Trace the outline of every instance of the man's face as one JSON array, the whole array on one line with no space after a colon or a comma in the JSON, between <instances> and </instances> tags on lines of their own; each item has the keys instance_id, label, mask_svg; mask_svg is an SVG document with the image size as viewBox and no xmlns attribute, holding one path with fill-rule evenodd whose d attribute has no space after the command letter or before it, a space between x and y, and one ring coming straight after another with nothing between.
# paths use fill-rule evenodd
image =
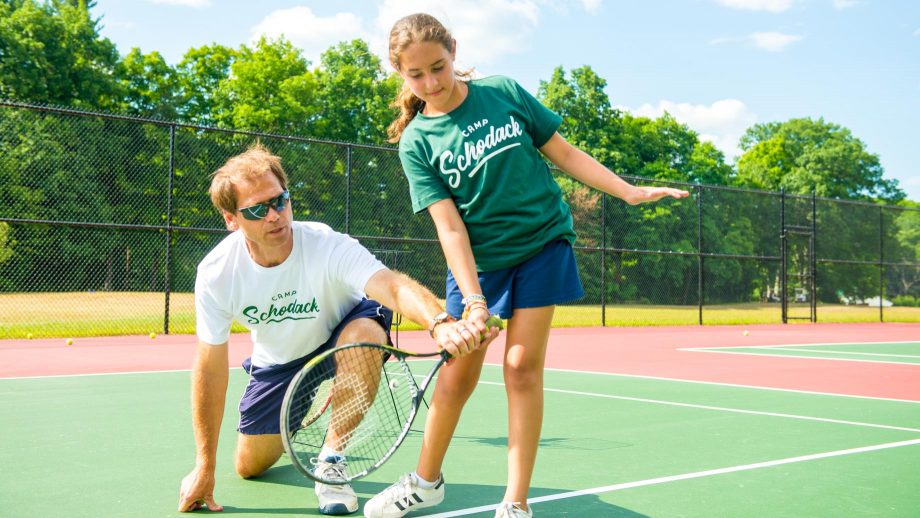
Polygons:
<instances>
[{"instance_id":1,"label":"man's face","mask_svg":"<svg viewBox=\"0 0 920 518\"><path fill-rule=\"evenodd\" d=\"M285 191L274 174L268 172L254 180L236 185L238 204L237 210L233 214L224 210L223 214L227 228L232 231L239 230L245 235L250 254L257 263L263 266L274 266L284 261L291 252L293 244L291 224L293 220L290 200L285 202L281 211L277 210L273 202L262 219L255 220L246 218L240 210L273 200Z\"/></svg>"}]
</instances>

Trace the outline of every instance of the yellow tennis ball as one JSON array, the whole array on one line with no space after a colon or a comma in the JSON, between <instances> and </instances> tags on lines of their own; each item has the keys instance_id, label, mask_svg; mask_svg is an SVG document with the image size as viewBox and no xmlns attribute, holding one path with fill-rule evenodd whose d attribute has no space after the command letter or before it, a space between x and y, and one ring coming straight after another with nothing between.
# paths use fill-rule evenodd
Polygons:
<instances>
[{"instance_id":1,"label":"yellow tennis ball","mask_svg":"<svg viewBox=\"0 0 920 518\"><path fill-rule=\"evenodd\" d=\"M73 339L68 338L65 343L67 344L65 345L72 345L74 343Z\"/></svg>"},{"instance_id":2,"label":"yellow tennis ball","mask_svg":"<svg viewBox=\"0 0 920 518\"><path fill-rule=\"evenodd\" d=\"M155 332L151 332L149 335L150 340L151 339L155 339L157 335L156 334Z\"/></svg>"},{"instance_id":3,"label":"yellow tennis ball","mask_svg":"<svg viewBox=\"0 0 920 518\"><path fill-rule=\"evenodd\" d=\"M749 331L745 330L744 332L743 330L743 335L746 336L750 335L749 334Z\"/></svg>"},{"instance_id":4,"label":"yellow tennis ball","mask_svg":"<svg viewBox=\"0 0 920 518\"><path fill-rule=\"evenodd\" d=\"M27 339L31 340L33 338L33 334L32 333L28 333L27 335Z\"/></svg>"}]
</instances>

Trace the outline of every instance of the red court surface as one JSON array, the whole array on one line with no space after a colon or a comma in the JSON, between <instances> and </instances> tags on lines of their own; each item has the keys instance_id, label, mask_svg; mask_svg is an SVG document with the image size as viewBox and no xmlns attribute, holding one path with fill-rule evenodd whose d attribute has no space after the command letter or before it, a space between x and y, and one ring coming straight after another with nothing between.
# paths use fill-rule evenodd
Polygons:
<instances>
[{"instance_id":1,"label":"red court surface","mask_svg":"<svg viewBox=\"0 0 920 518\"><path fill-rule=\"evenodd\" d=\"M713 354L681 349L692 348L762 345L920 341L920 324L880 323L876 324L797 324L793 325L563 328L552 330L546 366L551 368L743 385L850 395L920 401L920 365L833 360L829 359ZM161 335L154 339L144 336L78 338L68 347L63 339L19 340L0 341L0 378L158 371L190 369L194 358L195 337L191 335ZM399 346L411 350L428 350L433 344L425 331L399 332ZM239 366L251 349L248 334L235 334L230 343L230 366ZM503 336L490 346L486 362L501 363L504 340Z\"/></svg>"}]
</instances>

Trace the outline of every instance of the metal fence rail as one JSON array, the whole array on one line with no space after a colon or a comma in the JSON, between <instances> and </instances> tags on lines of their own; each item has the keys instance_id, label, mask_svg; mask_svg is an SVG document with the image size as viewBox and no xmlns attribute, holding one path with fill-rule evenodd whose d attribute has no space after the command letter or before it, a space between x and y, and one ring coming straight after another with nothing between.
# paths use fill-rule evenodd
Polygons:
<instances>
[{"instance_id":1,"label":"metal fence rail","mask_svg":"<svg viewBox=\"0 0 920 518\"><path fill-rule=\"evenodd\" d=\"M321 221L360 240L386 263L442 294L446 266L429 217L411 213L407 185L395 149L178 124L172 122L0 101L0 338L160 332L187 333L194 331L193 289L196 264L227 232L206 194L211 172L258 139L281 157L289 177L296 219ZM907 208L709 185L667 183L691 190L694 199L633 206L561 178L579 236L576 248L585 296L557 314L556 325L604 325L674 323L684 324L837 320L920 321L920 308L908 307L920 297L920 264L907 237L920 223L920 211ZM625 177L631 182L666 184L649 179ZM846 302L859 309L839 316ZM904 307L885 307L889 299Z\"/></svg>"}]
</instances>

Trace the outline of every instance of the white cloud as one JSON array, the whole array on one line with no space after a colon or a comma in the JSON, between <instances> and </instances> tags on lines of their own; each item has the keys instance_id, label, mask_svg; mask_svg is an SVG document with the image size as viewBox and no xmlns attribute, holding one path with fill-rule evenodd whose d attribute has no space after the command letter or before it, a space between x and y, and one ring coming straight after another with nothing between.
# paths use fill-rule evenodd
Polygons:
<instances>
[{"instance_id":1,"label":"white cloud","mask_svg":"<svg viewBox=\"0 0 920 518\"><path fill-rule=\"evenodd\" d=\"M708 105L681 103L665 100L659 101L657 105L645 104L635 109L620 107L634 115L651 118L658 118L666 112L698 133L701 140L711 142L724 153L729 160L740 156L739 140L746 130L756 122L757 116L741 101L734 99L723 99Z\"/></svg>"},{"instance_id":2,"label":"white cloud","mask_svg":"<svg viewBox=\"0 0 920 518\"><path fill-rule=\"evenodd\" d=\"M376 23L379 36L372 44L380 56L387 56L387 38L393 23L404 16L419 12L428 12L440 20L458 42L457 68L466 68L492 64L509 55L522 53L529 48L539 21L539 5L543 0L455 0L451 2L440 0L384 0L380 7Z\"/></svg>"},{"instance_id":3,"label":"white cloud","mask_svg":"<svg viewBox=\"0 0 920 518\"><path fill-rule=\"evenodd\" d=\"M780 52L784 50L793 43L802 39L802 37L797 35L792 35L776 32L760 32L753 33L748 37L753 43L757 47L770 52Z\"/></svg>"},{"instance_id":4,"label":"white cloud","mask_svg":"<svg viewBox=\"0 0 920 518\"><path fill-rule=\"evenodd\" d=\"M855 6L860 3L859 0L833 0L833 4L834 8L840 10L849 8Z\"/></svg>"},{"instance_id":5,"label":"white cloud","mask_svg":"<svg viewBox=\"0 0 920 518\"><path fill-rule=\"evenodd\" d=\"M339 42L361 38L368 41L369 37L365 30L362 21L356 14L345 12L326 17L317 16L307 7L294 7L294 8L278 10L271 13L251 29L251 41L256 41L263 35L272 39L282 36L303 51L304 55L314 66L318 64L321 54Z\"/></svg>"},{"instance_id":6,"label":"white cloud","mask_svg":"<svg viewBox=\"0 0 920 518\"><path fill-rule=\"evenodd\" d=\"M792 35L776 32L758 32L742 37L720 37L709 41L709 45L716 45L736 43L749 43L760 49L772 52L780 52L786 49L790 45L802 39L802 37L797 35Z\"/></svg>"},{"instance_id":7,"label":"white cloud","mask_svg":"<svg viewBox=\"0 0 920 518\"><path fill-rule=\"evenodd\" d=\"M149 2L155 4L160 4L182 6L199 8L204 7L209 7L211 4L211 0L146 0Z\"/></svg>"},{"instance_id":8,"label":"white cloud","mask_svg":"<svg viewBox=\"0 0 920 518\"><path fill-rule=\"evenodd\" d=\"M791 8L795 0L717 0L718 3L724 6L741 10L765 11L777 13L783 12Z\"/></svg>"},{"instance_id":9,"label":"white cloud","mask_svg":"<svg viewBox=\"0 0 920 518\"><path fill-rule=\"evenodd\" d=\"M589 13L594 14L600 12L602 0L581 0L584 10Z\"/></svg>"}]
</instances>

